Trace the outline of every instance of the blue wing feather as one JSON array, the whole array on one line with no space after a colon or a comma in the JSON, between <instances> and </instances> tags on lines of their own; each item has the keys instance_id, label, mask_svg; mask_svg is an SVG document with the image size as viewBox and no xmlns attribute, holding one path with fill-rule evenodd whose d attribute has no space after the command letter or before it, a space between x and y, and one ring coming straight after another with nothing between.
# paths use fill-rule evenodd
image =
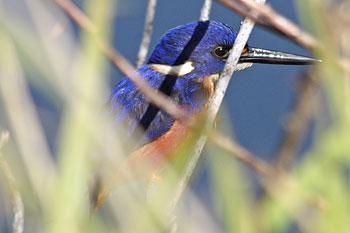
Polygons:
<instances>
[{"instance_id":1,"label":"blue wing feather","mask_svg":"<svg viewBox=\"0 0 350 233\"><path fill-rule=\"evenodd\" d=\"M140 92L129 78L125 77L120 82L113 90L109 102L109 109L108 113L115 125L123 124L125 132L124 133L130 137L134 132L138 124L149 107L149 104L143 94ZM166 132L170 128L174 121L174 119L164 112L159 110L157 114L154 118L147 129L146 128L145 136L147 140L153 140ZM138 69L138 72L144 80L148 82L153 87L158 89L165 77L165 75L149 69L147 65L146 65Z\"/></svg>"}]
</instances>

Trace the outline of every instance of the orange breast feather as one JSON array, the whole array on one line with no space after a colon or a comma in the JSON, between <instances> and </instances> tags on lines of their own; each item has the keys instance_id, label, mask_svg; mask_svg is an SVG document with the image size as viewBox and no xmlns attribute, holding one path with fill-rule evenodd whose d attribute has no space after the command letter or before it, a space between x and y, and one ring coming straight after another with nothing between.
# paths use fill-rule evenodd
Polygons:
<instances>
[{"instance_id":1,"label":"orange breast feather","mask_svg":"<svg viewBox=\"0 0 350 233\"><path fill-rule=\"evenodd\" d=\"M183 123L177 120L176 120L170 129L164 134L155 140L143 146L131 154L126 161L126 165L131 169L135 177L148 177L156 170L162 167L167 160L175 153L182 141L187 139L190 135L189 128Z\"/></svg>"}]
</instances>

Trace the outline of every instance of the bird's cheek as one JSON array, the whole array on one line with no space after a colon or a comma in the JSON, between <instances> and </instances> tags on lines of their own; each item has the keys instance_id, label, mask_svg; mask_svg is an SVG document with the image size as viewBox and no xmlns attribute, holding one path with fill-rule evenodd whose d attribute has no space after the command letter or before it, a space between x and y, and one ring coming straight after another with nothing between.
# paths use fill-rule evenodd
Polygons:
<instances>
[{"instance_id":1,"label":"bird's cheek","mask_svg":"<svg viewBox=\"0 0 350 233\"><path fill-rule=\"evenodd\" d=\"M215 74L213 74L208 76L204 78L202 84L205 90L207 90L209 94L209 98L210 97L214 94L216 83L217 82L219 78L219 74L217 73Z\"/></svg>"}]
</instances>

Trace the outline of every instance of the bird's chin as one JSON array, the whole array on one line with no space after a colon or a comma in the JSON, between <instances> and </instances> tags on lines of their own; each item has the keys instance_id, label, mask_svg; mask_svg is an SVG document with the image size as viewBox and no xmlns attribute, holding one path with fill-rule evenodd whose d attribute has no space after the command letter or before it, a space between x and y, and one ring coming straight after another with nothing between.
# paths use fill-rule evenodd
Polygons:
<instances>
[{"instance_id":1,"label":"bird's chin","mask_svg":"<svg viewBox=\"0 0 350 233\"><path fill-rule=\"evenodd\" d=\"M252 63L238 63L235 68L235 71L239 71L250 67L254 64Z\"/></svg>"}]
</instances>

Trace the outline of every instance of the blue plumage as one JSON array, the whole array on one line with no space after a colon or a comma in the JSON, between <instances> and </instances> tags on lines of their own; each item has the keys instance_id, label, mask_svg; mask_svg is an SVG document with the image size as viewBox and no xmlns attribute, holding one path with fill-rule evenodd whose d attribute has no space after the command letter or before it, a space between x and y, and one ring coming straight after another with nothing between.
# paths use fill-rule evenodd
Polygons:
<instances>
[{"instance_id":1,"label":"blue plumage","mask_svg":"<svg viewBox=\"0 0 350 233\"><path fill-rule=\"evenodd\" d=\"M185 108L191 115L200 112L207 101L210 94L203 84L206 78L214 74L218 74L223 70L225 63L225 59L219 58L212 53L216 47L221 46L229 50L233 45L236 35L232 28L223 23L212 21L204 22L193 22L171 29L163 36L151 55L146 65L143 66L137 70L141 77L145 80L153 87L158 89L175 100L179 104ZM134 133L135 129L138 124L145 130L145 140L153 140L164 134L171 126L174 122L174 119L166 113L151 104L148 103L143 95L126 76L113 90L109 103L109 113L115 123L118 124L122 122L126 127L126 133L130 136ZM163 73L158 70L152 69L152 64L160 64L172 67L182 65L189 60L193 67L192 71L180 77L176 75Z\"/></svg>"}]
</instances>

